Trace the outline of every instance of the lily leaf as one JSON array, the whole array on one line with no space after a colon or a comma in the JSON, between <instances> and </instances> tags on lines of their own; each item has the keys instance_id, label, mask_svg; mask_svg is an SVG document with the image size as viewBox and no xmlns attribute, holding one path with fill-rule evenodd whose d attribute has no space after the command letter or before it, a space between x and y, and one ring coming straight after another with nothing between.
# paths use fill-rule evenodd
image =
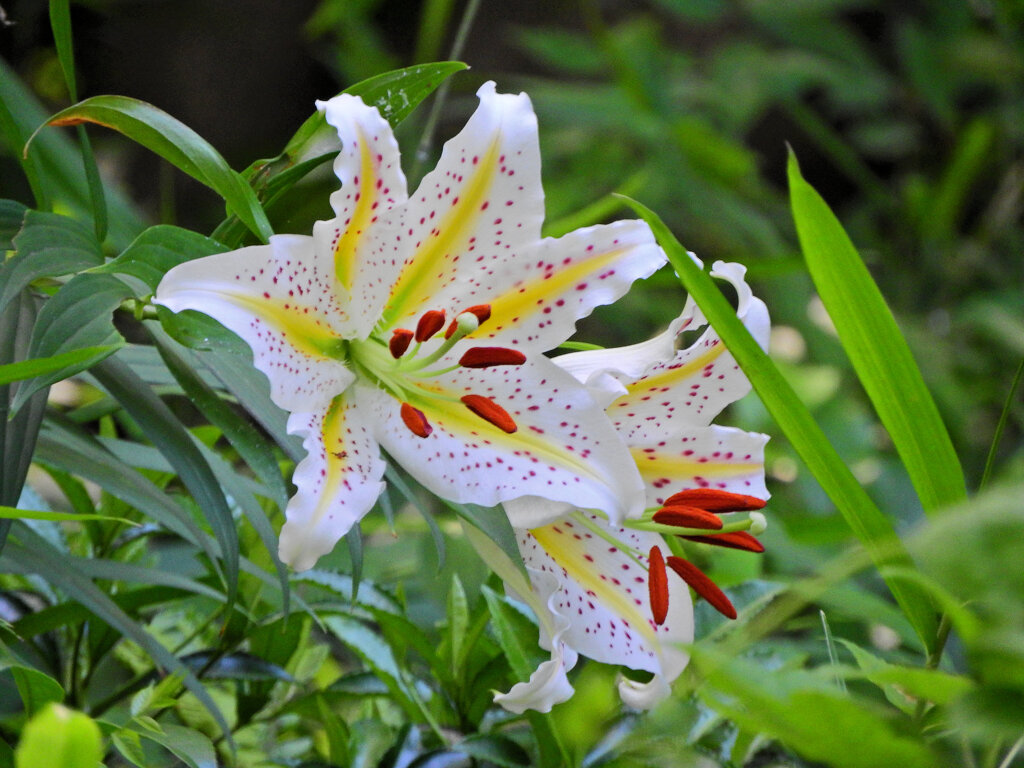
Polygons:
<instances>
[{"instance_id":1,"label":"lily leaf","mask_svg":"<svg viewBox=\"0 0 1024 768\"><path fill-rule=\"evenodd\" d=\"M231 169L222 156L199 135L169 114L146 102L122 96L104 95L89 98L55 114L29 138L29 145L45 125L68 126L92 123L120 132L154 152L193 178L217 192L225 201L229 210L263 241L267 241L273 232L253 190L238 173Z\"/></svg>"},{"instance_id":2,"label":"lily leaf","mask_svg":"<svg viewBox=\"0 0 1024 768\"><path fill-rule=\"evenodd\" d=\"M964 475L950 438L908 346L878 288L842 226L822 198L802 177L796 157L791 152L788 164L791 204L798 235L810 274L858 376L899 453L926 513L966 498Z\"/></svg>"}]
</instances>

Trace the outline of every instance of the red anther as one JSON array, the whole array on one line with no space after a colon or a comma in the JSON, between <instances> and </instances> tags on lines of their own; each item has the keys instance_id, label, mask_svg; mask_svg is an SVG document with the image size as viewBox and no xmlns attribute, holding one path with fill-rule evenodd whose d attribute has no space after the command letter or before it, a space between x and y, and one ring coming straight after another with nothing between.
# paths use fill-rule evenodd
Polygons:
<instances>
[{"instance_id":1,"label":"red anther","mask_svg":"<svg viewBox=\"0 0 1024 768\"><path fill-rule=\"evenodd\" d=\"M705 536L683 536L682 538L696 542L759 553L763 553L765 548L756 538L745 532L741 531L721 534L713 534Z\"/></svg>"},{"instance_id":2,"label":"red anther","mask_svg":"<svg viewBox=\"0 0 1024 768\"><path fill-rule=\"evenodd\" d=\"M517 425L508 413L491 399L484 396L469 394L461 398L461 402L476 415L509 434L517 432Z\"/></svg>"},{"instance_id":3,"label":"red anther","mask_svg":"<svg viewBox=\"0 0 1024 768\"><path fill-rule=\"evenodd\" d=\"M654 513L652 520L659 524L677 527L715 530L723 528L723 522L716 514L694 507L678 506L665 507Z\"/></svg>"},{"instance_id":4,"label":"red anther","mask_svg":"<svg viewBox=\"0 0 1024 768\"><path fill-rule=\"evenodd\" d=\"M428 310L419 319L415 333L415 340L421 343L429 339L435 334L444 326L445 318L445 314L444 310Z\"/></svg>"},{"instance_id":5,"label":"red anther","mask_svg":"<svg viewBox=\"0 0 1024 768\"><path fill-rule=\"evenodd\" d=\"M680 557L670 556L666 564L714 608L730 619L734 619L738 616L735 608L729 599L714 582L692 563Z\"/></svg>"},{"instance_id":6,"label":"red anther","mask_svg":"<svg viewBox=\"0 0 1024 768\"><path fill-rule=\"evenodd\" d=\"M404 423L413 434L421 438L427 438L432 432L432 428L423 412L407 403L402 402L400 410L400 414Z\"/></svg>"},{"instance_id":7,"label":"red anther","mask_svg":"<svg viewBox=\"0 0 1024 768\"><path fill-rule=\"evenodd\" d=\"M473 314L477 319L479 325L481 325L491 316L491 308L489 304L475 305L468 308L459 313L446 330L445 334L445 338L450 338L454 333L458 326L457 320L458 316L467 312Z\"/></svg>"},{"instance_id":8,"label":"red anther","mask_svg":"<svg viewBox=\"0 0 1024 768\"><path fill-rule=\"evenodd\" d=\"M460 359L459 364L464 367L471 368L484 368L493 366L512 365L522 365L526 360L526 356L518 350L500 347L472 347L466 351Z\"/></svg>"},{"instance_id":9,"label":"red anther","mask_svg":"<svg viewBox=\"0 0 1024 768\"><path fill-rule=\"evenodd\" d=\"M659 548L656 544L650 550L648 563L649 571L648 578L649 594L652 616L656 624L661 625L666 620L668 609L669 597L667 576L664 558Z\"/></svg>"},{"instance_id":10,"label":"red anther","mask_svg":"<svg viewBox=\"0 0 1024 768\"><path fill-rule=\"evenodd\" d=\"M749 511L762 509L767 503L763 500L752 496L705 488L695 488L682 491L671 496L664 502L664 506L671 506L680 505L696 507L713 512Z\"/></svg>"},{"instance_id":11,"label":"red anther","mask_svg":"<svg viewBox=\"0 0 1024 768\"><path fill-rule=\"evenodd\" d=\"M413 331L406 329L400 328L393 331L389 344L389 349L392 356L396 359L401 358L407 350L413 338Z\"/></svg>"}]
</instances>

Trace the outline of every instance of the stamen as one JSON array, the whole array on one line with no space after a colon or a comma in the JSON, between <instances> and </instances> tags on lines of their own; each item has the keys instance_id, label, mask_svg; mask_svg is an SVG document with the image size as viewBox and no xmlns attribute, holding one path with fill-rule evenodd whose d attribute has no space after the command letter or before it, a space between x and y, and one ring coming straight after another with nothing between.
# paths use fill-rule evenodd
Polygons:
<instances>
[{"instance_id":1,"label":"stamen","mask_svg":"<svg viewBox=\"0 0 1024 768\"><path fill-rule=\"evenodd\" d=\"M413 338L413 331L406 329L400 328L394 330L391 338L389 342L389 349L392 356L396 359L401 358L407 350Z\"/></svg>"},{"instance_id":2,"label":"stamen","mask_svg":"<svg viewBox=\"0 0 1024 768\"><path fill-rule=\"evenodd\" d=\"M649 596L653 619L657 625L663 624L667 616L669 597L667 576L664 558L659 548L656 544L650 549L648 567L649 571L648 576Z\"/></svg>"},{"instance_id":3,"label":"stamen","mask_svg":"<svg viewBox=\"0 0 1024 768\"><path fill-rule=\"evenodd\" d=\"M526 360L526 356L518 350L500 347L472 347L464 353L459 362L461 366L469 368L482 368L505 365L522 365Z\"/></svg>"},{"instance_id":4,"label":"stamen","mask_svg":"<svg viewBox=\"0 0 1024 768\"><path fill-rule=\"evenodd\" d=\"M713 581L697 567L685 559L675 556L670 556L666 564L714 608L730 619L736 619L737 613L733 605L729 599Z\"/></svg>"},{"instance_id":5,"label":"stamen","mask_svg":"<svg viewBox=\"0 0 1024 768\"><path fill-rule=\"evenodd\" d=\"M702 488L695 488L682 491L671 496L664 502L664 506L675 506L679 505L696 507L713 512L725 512L759 510L767 504L764 500L751 496L712 489Z\"/></svg>"},{"instance_id":6,"label":"stamen","mask_svg":"<svg viewBox=\"0 0 1024 768\"><path fill-rule=\"evenodd\" d=\"M415 340L420 343L429 339L435 334L444 326L445 318L445 314L444 310L429 310L421 316L418 322L415 334Z\"/></svg>"},{"instance_id":7,"label":"stamen","mask_svg":"<svg viewBox=\"0 0 1024 768\"><path fill-rule=\"evenodd\" d=\"M460 401L476 415L510 434L517 431L517 425L508 412L489 398L484 396L470 394L462 397Z\"/></svg>"},{"instance_id":8,"label":"stamen","mask_svg":"<svg viewBox=\"0 0 1024 768\"><path fill-rule=\"evenodd\" d=\"M432 428L423 412L407 403L403 402L400 409L400 414L403 421L410 431L415 435L421 438L427 438L432 432Z\"/></svg>"},{"instance_id":9,"label":"stamen","mask_svg":"<svg viewBox=\"0 0 1024 768\"><path fill-rule=\"evenodd\" d=\"M694 528L716 530L723 528L723 521L716 514L694 507L678 506L665 507L654 513L651 520L660 524L686 528Z\"/></svg>"},{"instance_id":10,"label":"stamen","mask_svg":"<svg viewBox=\"0 0 1024 768\"><path fill-rule=\"evenodd\" d=\"M468 308L459 313L459 316L468 313L475 316L479 325L483 324L491 315L491 308L489 304L484 304L480 305L475 305ZM445 333L445 338L450 338L457 328L457 317L449 326Z\"/></svg>"},{"instance_id":11,"label":"stamen","mask_svg":"<svg viewBox=\"0 0 1024 768\"><path fill-rule=\"evenodd\" d=\"M701 543L759 553L763 553L766 549L758 540L745 531L734 532L701 536L683 536L685 539Z\"/></svg>"}]
</instances>

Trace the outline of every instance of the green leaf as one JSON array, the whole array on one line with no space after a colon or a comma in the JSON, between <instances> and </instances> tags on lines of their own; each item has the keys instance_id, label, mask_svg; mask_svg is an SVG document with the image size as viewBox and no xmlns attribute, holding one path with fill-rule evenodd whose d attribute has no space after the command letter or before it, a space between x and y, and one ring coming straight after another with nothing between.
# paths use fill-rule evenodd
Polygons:
<instances>
[{"instance_id":1,"label":"green leaf","mask_svg":"<svg viewBox=\"0 0 1024 768\"><path fill-rule=\"evenodd\" d=\"M30 359L15 363L0 365L0 385L61 372L55 380L66 378L87 369L104 358L121 348L122 344L80 348L47 357Z\"/></svg>"},{"instance_id":2,"label":"green leaf","mask_svg":"<svg viewBox=\"0 0 1024 768\"><path fill-rule=\"evenodd\" d=\"M28 208L18 201L6 199L0 199L0 252L14 249L13 240L21 229Z\"/></svg>"},{"instance_id":3,"label":"green leaf","mask_svg":"<svg viewBox=\"0 0 1024 768\"><path fill-rule=\"evenodd\" d=\"M229 743L234 743L223 715L205 688L188 668L140 625L129 617L110 597L94 585L89 578L72 566L73 562L56 550L43 539L22 525L18 533L19 540L8 544L4 556L26 572L44 575L51 584L65 592L67 596L105 623L139 645L165 670L181 674L185 685L207 709L223 731ZM27 766L44 765L49 763L29 764Z\"/></svg>"},{"instance_id":4,"label":"green leaf","mask_svg":"<svg viewBox=\"0 0 1024 768\"><path fill-rule=\"evenodd\" d=\"M27 716L32 717L51 703L60 703L64 700L65 692L62 686L53 678L36 669L21 665L11 665L6 667L12 673Z\"/></svg>"},{"instance_id":5,"label":"green leaf","mask_svg":"<svg viewBox=\"0 0 1024 768\"><path fill-rule=\"evenodd\" d=\"M72 521L100 520L120 522L130 525L139 525L127 519L97 514L86 514L31 510L26 510L4 506L0 506L0 518L9 519L24 519L41 520L57 522Z\"/></svg>"},{"instance_id":6,"label":"green leaf","mask_svg":"<svg viewBox=\"0 0 1024 768\"><path fill-rule=\"evenodd\" d=\"M223 493L212 470L187 431L170 409L129 367L114 358L109 358L93 368L92 373L106 390L115 398L172 465L208 520L220 548L220 561L223 565L227 591L228 615L237 595L239 564L239 546L237 530Z\"/></svg>"},{"instance_id":7,"label":"green leaf","mask_svg":"<svg viewBox=\"0 0 1024 768\"><path fill-rule=\"evenodd\" d=\"M800 670L768 670L745 659L728 657L698 645L692 649L692 659L707 682L698 691L709 706L735 721L740 727L769 735L811 761L824 763L835 768L876 768L881 765L898 765L902 768L938 768L938 760L925 744L899 732L870 704L851 697L812 679L810 673Z\"/></svg>"},{"instance_id":8,"label":"green leaf","mask_svg":"<svg viewBox=\"0 0 1024 768\"><path fill-rule=\"evenodd\" d=\"M225 200L228 209L265 243L273 232L255 194L239 173L232 170L220 154L195 132L173 117L152 105L129 97L105 95L89 98L55 114L29 138L29 145L45 125L63 126L93 123L115 130L136 141L162 157L173 165L215 191Z\"/></svg>"},{"instance_id":9,"label":"green leaf","mask_svg":"<svg viewBox=\"0 0 1024 768\"><path fill-rule=\"evenodd\" d=\"M348 748L350 740L350 733L345 723L329 705L323 695L317 695L315 699L318 709L319 722L327 736L328 754L328 759L331 764L337 766L349 766L349 755Z\"/></svg>"},{"instance_id":10,"label":"green leaf","mask_svg":"<svg viewBox=\"0 0 1024 768\"><path fill-rule=\"evenodd\" d=\"M72 101L78 101L73 50L70 11L70 0L50 0L49 11L51 25L58 57L70 97ZM79 125L78 132L84 171L93 213L97 240L101 242L105 239L108 225L105 196L92 148L84 127Z\"/></svg>"},{"instance_id":11,"label":"green leaf","mask_svg":"<svg viewBox=\"0 0 1024 768\"><path fill-rule=\"evenodd\" d=\"M26 157L21 153L25 140L37 126L46 119L47 113L38 99L4 60L0 58L0 130L7 145L20 162L28 178L37 202L35 207L45 210L55 209L80 218L90 215L92 208L87 180L80 161L78 149L63 132L51 131L36 138ZM130 198L108 183L106 189L109 218L109 242L113 248L122 249L145 226L143 218Z\"/></svg>"},{"instance_id":12,"label":"green leaf","mask_svg":"<svg viewBox=\"0 0 1024 768\"><path fill-rule=\"evenodd\" d=\"M39 768L43 766L60 766L64 768L96 768L103 756L101 733L97 724L85 714L71 710L58 704L52 704L27 722L15 753L17 768Z\"/></svg>"},{"instance_id":13,"label":"green leaf","mask_svg":"<svg viewBox=\"0 0 1024 768\"><path fill-rule=\"evenodd\" d=\"M212 743L207 736L193 729L170 723L161 723L161 732L155 732L148 729L139 732L142 737L161 745L185 763L190 768L217 768L216 754Z\"/></svg>"},{"instance_id":14,"label":"green leaf","mask_svg":"<svg viewBox=\"0 0 1024 768\"><path fill-rule=\"evenodd\" d=\"M529 754L520 746L509 738L498 735L479 735L470 737L454 746L453 749L475 759L507 768L517 768L521 766L529 766L531 762Z\"/></svg>"},{"instance_id":15,"label":"green leaf","mask_svg":"<svg viewBox=\"0 0 1024 768\"><path fill-rule=\"evenodd\" d=\"M32 358L44 358L85 348L116 347L123 343L122 337L114 328L112 313L132 292L124 282L110 275L81 274L73 278L45 303L38 316L33 331L29 354ZM77 366L70 366L28 381L20 386L11 407L14 413L35 392L85 369ZM91 363L96 364L108 356L93 356Z\"/></svg>"},{"instance_id":16,"label":"green leaf","mask_svg":"<svg viewBox=\"0 0 1024 768\"><path fill-rule=\"evenodd\" d=\"M0 385L0 505L13 506L18 503L35 450L38 435L46 407L46 395L42 391L32 398L29 405L12 418L8 418L11 390L11 385ZM0 307L0 364L8 364L25 357L36 316L37 303L26 289L13 296L11 303ZM0 550L10 526L10 521L0 521Z\"/></svg>"},{"instance_id":17,"label":"green leaf","mask_svg":"<svg viewBox=\"0 0 1024 768\"><path fill-rule=\"evenodd\" d=\"M330 158L340 147L336 129L327 124L323 113L317 111L308 118L289 141L281 154L274 158L255 161L243 174L256 191L258 199L266 201L268 208L307 174ZM417 65L381 74L355 84L342 92L361 97L365 103L378 108L384 118L394 127L400 123L447 78L456 72L466 69L467 65L460 62L439 62ZM218 227L213 236L235 246L240 241L242 233L238 231L237 222L229 218Z\"/></svg>"},{"instance_id":18,"label":"green leaf","mask_svg":"<svg viewBox=\"0 0 1024 768\"><path fill-rule=\"evenodd\" d=\"M917 705L916 700L921 699L938 704L947 704L975 687L971 679L932 669L890 664L850 641L841 638L840 642L852 653L860 669L868 680L881 688L889 701L909 715L913 713Z\"/></svg>"},{"instance_id":19,"label":"green leaf","mask_svg":"<svg viewBox=\"0 0 1024 768\"><path fill-rule=\"evenodd\" d=\"M147 758L141 742L141 737L139 733L128 729L122 729L113 733L111 738L119 753L129 762L139 768L147 768Z\"/></svg>"},{"instance_id":20,"label":"green leaf","mask_svg":"<svg viewBox=\"0 0 1024 768\"><path fill-rule=\"evenodd\" d=\"M268 490L272 498L282 510L287 505L288 492L276 458L265 437L245 418L241 416L195 373L200 364L195 353L175 347L170 339L156 327L150 327L161 357L189 399L203 414L210 423L218 427L243 459L252 469Z\"/></svg>"},{"instance_id":21,"label":"green leaf","mask_svg":"<svg viewBox=\"0 0 1024 768\"><path fill-rule=\"evenodd\" d=\"M198 258L223 252L229 249L217 241L192 231L171 225L158 225L146 229L115 259L92 271L131 275L141 280L154 292L165 273L174 266Z\"/></svg>"},{"instance_id":22,"label":"green leaf","mask_svg":"<svg viewBox=\"0 0 1024 768\"><path fill-rule=\"evenodd\" d=\"M516 607L485 585L480 588L487 603L496 637L515 676L520 680L527 680L537 667L538 651L538 631L536 625Z\"/></svg>"},{"instance_id":23,"label":"green leaf","mask_svg":"<svg viewBox=\"0 0 1024 768\"><path fill-rule=\"evenodd\" d=\"M390 648L382 641L381 637L359 620L346 616L335 615L324 618L324 625L343 643L359 656L388 687L397 703L401 706L414 718L418 710L413 702L413 693L406 684L396 660Z\"/></svg>"},{"instance_id":24,"label":"green leaf","mask_svg":"<svg viewBox=\"0 0 1024 768\"><path fill-rule=\"evenodd\" d=\"M827 494L842 514L878 568L897 564L913 569L913 563L889 520L871 500L783 376L746 329L709 275L701 270L657 215L638 202L627 199L628 204L648 222L687 291L692 296L743 370L764 405ZM937 624L931 600L919 586L900 579L889 578L885 581L927 650L934 646Z\"/></svg>"},{"instance_id":25,"label":"green leaf","mask_svg":"<svg viewBox=\"0 0 1024 768\"><path fill-rule=\"evenodd\" d=\"M967 497L963 472L947 431L917 366L891 312L848 236L823 199L802 177L795 155L790 153L788 168L792 210L801 245L811 276L857 374L898 452L927 513Z\"/></svg>"},{"instance_id":26,"label":"green leaf","mask_svg":"<svg viewBox=\"0 0 1024 768\"><path fill-rule=\"evenodd\" d=\"M450 672L453 679L458 680L460 676L464 652L463 644L466 639L469 621L469 615L468 604L465 591L457 573L453 573L448 596L447 612L448 624L447 632L451 655L450 664Z\"/></svg>"},{"instance_id":27,"label":"green leaf","mask_svg":"<svg viewBox=\"0 0 1024 768\"><path fill-rule=\"evenodd\" d=\"M79 271L102 264L104 259L100 246L94 234L80 223L66 216L30 210L26 213L22 229L14 239L15 254L0 266L0 308L5 307L18 292L40 277L55 277Z\"/></svg>"},{"instance_id":28,"label":"green leaf","mask_svg":"<svg viewBox=\"0 0 1024 768\"><path fill-rule=\"evenodd\" d=\"M468 68L466 64L459 62L439 62L417 65L380 74L357 83L341 92L360 97L365 103L378 109L382 117L394 127L398 125L445 80L453 74ZM327 124L323 113L318 111L304 123L285 147L283 156L307 159L328 150L322 149L322 143L330 143L336 152L338 143L336 130Z\"/></svg>"},{"instance_id":29,"label":"green leaf","mask_svg":"<svg viewBox=\"0 0 1024 768\"><path fill-rule=\"evenodd\" d=\"M145 477L117 458L96 441L94 437L75 425L51 417L38 439L36 460L94 482L113 496L135 507L194 545L203 546L211 560L216 558L216 552L206 544L206 538L187 512Z\"/></svg>"}]
</instances>

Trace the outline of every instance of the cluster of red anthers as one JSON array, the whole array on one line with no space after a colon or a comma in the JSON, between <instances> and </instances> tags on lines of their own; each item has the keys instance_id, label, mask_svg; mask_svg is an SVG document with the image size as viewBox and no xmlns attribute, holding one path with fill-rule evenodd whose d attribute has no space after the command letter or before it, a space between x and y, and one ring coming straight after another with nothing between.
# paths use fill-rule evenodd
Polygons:
<instances>
[{"instance_id":1,"label":"cluster of red anthers","mask_svg":"<svg viewBox=\"0 0 1024 768\"><path fill-rule=\"evenodd\" d=\"M707 530L707 535L680 534L681 538L696 542L760 553L764 552L764 547L755 537L745 531L713 533L723 527L723 522L718 513L747 512L763 508L766 501L750 496L711 489L696 488L682 491L669 497L651 519L657 524L680 528ZM657 624L663 624L667 615L669 593L666 566L672 570L712 606L728 618L735 620L737 613L730 600L712 580L691 562L675 555L664 558L659 547L654 545L649 552L649 592L653 618Z\"/></svg>"},{"instance_id":2,"label":"cluster of red anthers","mask_svg":"<svg viewBox=\"0 0 1024 768\"><path fill-rule=\"evenodd\" d=\"M414 339L419 344L435 336L445 325L446 315L444 310L429 310L419 318L415 331L403 328L394 329L389 344L390 353L397 360L405 355ZM478 347L467 349L459 360L459 366L467 368L483 368L507 365L522 365L527 359L521 351L503 347ZM467 394L459 399L473 413L507 433L515 433L518 427L509 413L489 397L473 394ZM403 422L414 435L424 439L434 431L424 413L407 402L402 402L400 412ZM491 317L491 307L485 304L469 307L453 319L443 335L446 340L451 339L459 327L459 316L467 314L474 316L478 327Z\"/></svg>"}]
</instances>

